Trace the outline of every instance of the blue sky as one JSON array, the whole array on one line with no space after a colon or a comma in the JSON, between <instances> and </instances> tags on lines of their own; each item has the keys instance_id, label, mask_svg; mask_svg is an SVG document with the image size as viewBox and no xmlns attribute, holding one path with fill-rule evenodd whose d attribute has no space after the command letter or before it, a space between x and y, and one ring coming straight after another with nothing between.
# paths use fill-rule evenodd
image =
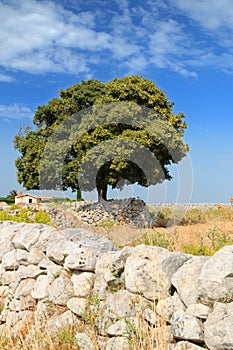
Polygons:
<instances>
[{"instance_id":1,"label":"blue sky","mask_svg":"<svg viewBox=\"0 0 233 350\"><path fill-rule=\"evenodd\" d=\"M150 202L157 201L175 201L179 198L178 191L188 192L181 198L193 202L229 202L229 198L233 196L233 114L232 99L233 71L233 5L231 0L162 0L115 1L99 0L60 0L56 1L16 0L0 0L0 131L0 196L5 196L12 190L22 188L17 182L14 161L18 155L13 147L13 139L21 126L32 125L32 118L37 106L45 104L52 98L57 96L57 92L85 79L94 78L104 82L127 75L138 74L153 81L159 88L166 92L168 99L175 102L174 112L184 112L188 126L184 139L190 146L189 159L173 170L175 180L170 184L163 184L146 195ZM140 196L142 192L134 189L135 193ZM192 166L193 177L189 174ZM121 196L128 192L123 190Z\"/></svg>"}]
</instances>

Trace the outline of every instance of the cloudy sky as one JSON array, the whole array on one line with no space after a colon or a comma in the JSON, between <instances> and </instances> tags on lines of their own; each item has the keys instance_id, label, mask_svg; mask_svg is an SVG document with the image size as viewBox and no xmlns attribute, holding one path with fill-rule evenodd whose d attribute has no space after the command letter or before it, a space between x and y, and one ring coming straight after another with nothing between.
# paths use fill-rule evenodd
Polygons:
<instances>
[{"instance_id":1,"label":"cloudy sky","mask_svg":"<svg viewBox=\"0 0 233 350\"><path fill-rule=\"evenodd\" d=\"M45 104L52 98L57 96L57 92L85 79L94 78L104 82L127 75L138 74L153 81L159 88L166 92L169 99L175 102L174 112L184 112L188 127L184 139L190 146L189 158L174 171L173 188L166 184L156 190L157 199L173 201L177 200L177 191L184 191L191 186L190 180L185 184L185 178L189 177L190 166L193 170L192 185L193 189L191 202L228 202L233 193L233 120L232 115L233 55L233 4L231 0L131 0L108 1L104 0L53 0L49 1L37 0L0 0L0 126L1 130L0 147L0 196L7 195L10 190L21 188L16 179L16 170L14 164L17 154L13 147L13 139L21 126L32 125L32 118L37 106ZM154 193L149 199L153 201Z\"/></svg>"}]
</instances>

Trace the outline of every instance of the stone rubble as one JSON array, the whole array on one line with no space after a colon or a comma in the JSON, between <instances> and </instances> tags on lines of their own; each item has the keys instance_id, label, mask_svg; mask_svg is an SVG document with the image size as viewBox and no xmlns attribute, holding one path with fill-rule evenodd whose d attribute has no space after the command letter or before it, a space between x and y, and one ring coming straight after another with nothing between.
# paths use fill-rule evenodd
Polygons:
<instances>
[{"instance_id":1,"label":"stone rubble","mask_svg":"<svg viewBox=\"0 0 233 350\"><path fill-rule=\"evenodd\" d=\"M84 350L99 349L117 350L121 349L132 350L132 345L130 341L138 328L146 332L152 325L156 331L163 319L166 327L167 350L199 350L205 348L211 350L233 350L233 246L227 246L221 249L211 257L195 257L191 255L177 252L171 252L164 248L142 245L120 249L114 246L110 240L98 234L79 228L57 229L41 224L30 224L11 222L0 222L0 286L0 330L2 334L9 329L13 337L18 337L25 325L30 324L28 331L28 340L38 326L45 327L55 332L67 325L76 325L81 331L77 332L75 339L79 348ZM90 319L94 322L96 334L95 343L92 335L84 330ZM155 337L150 339L155 350L160 350Z\"/></svg>"},{"instance_id":2,"label":"stone rubble","mask_svg":"<svg viewBox=\"0 0 233 350\"><path fill-rule=\"evenodd\" d=\"M142 227L150 227L152 224L152 219L149 211L144 201L139 199L131 198L127 198L123 200L117 200L117 199L106 201L87 203L83 202L75 203L74 207L78 214L77 217L82 221L94 225L101 223L101 221L106 220L113 220L124 223L131 223L137 226Z\"/></svg>"}]
</instances>

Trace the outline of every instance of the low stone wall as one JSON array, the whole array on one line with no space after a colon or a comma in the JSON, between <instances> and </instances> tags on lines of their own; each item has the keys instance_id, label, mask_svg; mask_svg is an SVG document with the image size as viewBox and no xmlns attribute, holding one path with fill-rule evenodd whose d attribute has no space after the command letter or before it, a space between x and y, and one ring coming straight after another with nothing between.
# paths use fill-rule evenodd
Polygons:
<instances>
[{"instance_id":1,"label":"low stone wall","mask_svg":"<svg viewBox=\"0 0 233 350\"><path fill-rule=\"evenodd\" d=\"M226 246L211 257L194 256L178 252L171 252L163 248L142 245L118 249L106 237L78 228L59 230L44 225L7 222L1 222L0 227L0 331L2 335L8 329L16 338L26 325L30 325L27 337L30 338L35 330L45 328L54 332L67 325L79 325L86 331L76 334L76 341L81 350L104 349L108 350L131 349L131 337L138 334L138 327L146 333L149 328L154 330L154 335L149 339L154 345L154 349L161 350L162 346L158 341L158 333L161 328L161 319L167 330L162 334L166 339L168 350L190 349L195 350L206 348L212 350L233 349L233 246ZM94 342L92 335L88 333L88 317L94 318L96 337ZM143 348L147 349L147 341L145 336Z\"/></svg>"},{"instance_id":2,"label":"low stone wall","mask_svg":"<svg viewBox=\"0 0 233 350\"><path fill-rule=\"evenodd\" d=\"M151 216L147 207L144 201L139 199L131 198L127 198L123 200L114 200L98 202L88 203L83 202L75 203L74 208L78 213L78 217L83 221L90 224L97 224L104 220L115 220L119 222L127 223L131 223L137 226L142 227L149 227L152 222Z\"/></svg>"}]
</instances>

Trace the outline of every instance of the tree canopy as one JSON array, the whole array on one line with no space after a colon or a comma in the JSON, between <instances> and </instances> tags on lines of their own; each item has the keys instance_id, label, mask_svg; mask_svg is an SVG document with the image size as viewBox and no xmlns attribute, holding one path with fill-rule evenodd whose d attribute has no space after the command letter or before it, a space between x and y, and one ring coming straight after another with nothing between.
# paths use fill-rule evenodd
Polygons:
<instances>
[{"instance_id":1,"label":"tree canopy","mask_svg":"<svg viewBox=\"0 0 233 350\"><path fill-rule=\"evenodd\" d=\"M124 180L144 186L149 186L171 178L168 167L173 163L178 163L186 154L188 147L182 140L186 125L183 113L173 114L173 103L169 101L165 94L151 81L138 76L127 76L121 79L116 78L106 83L91 79L59 91L59 97L51 99L46 105L37 107L33 121L35 128L27 128L19 131L14 140L15 147L21 155L16 159L18 181L27 189L66 189L70 188L74 191L90 191L97 188L99 197L107 199L107 186L118 187L123 185Z\"/></svg>"}]
</instances>

